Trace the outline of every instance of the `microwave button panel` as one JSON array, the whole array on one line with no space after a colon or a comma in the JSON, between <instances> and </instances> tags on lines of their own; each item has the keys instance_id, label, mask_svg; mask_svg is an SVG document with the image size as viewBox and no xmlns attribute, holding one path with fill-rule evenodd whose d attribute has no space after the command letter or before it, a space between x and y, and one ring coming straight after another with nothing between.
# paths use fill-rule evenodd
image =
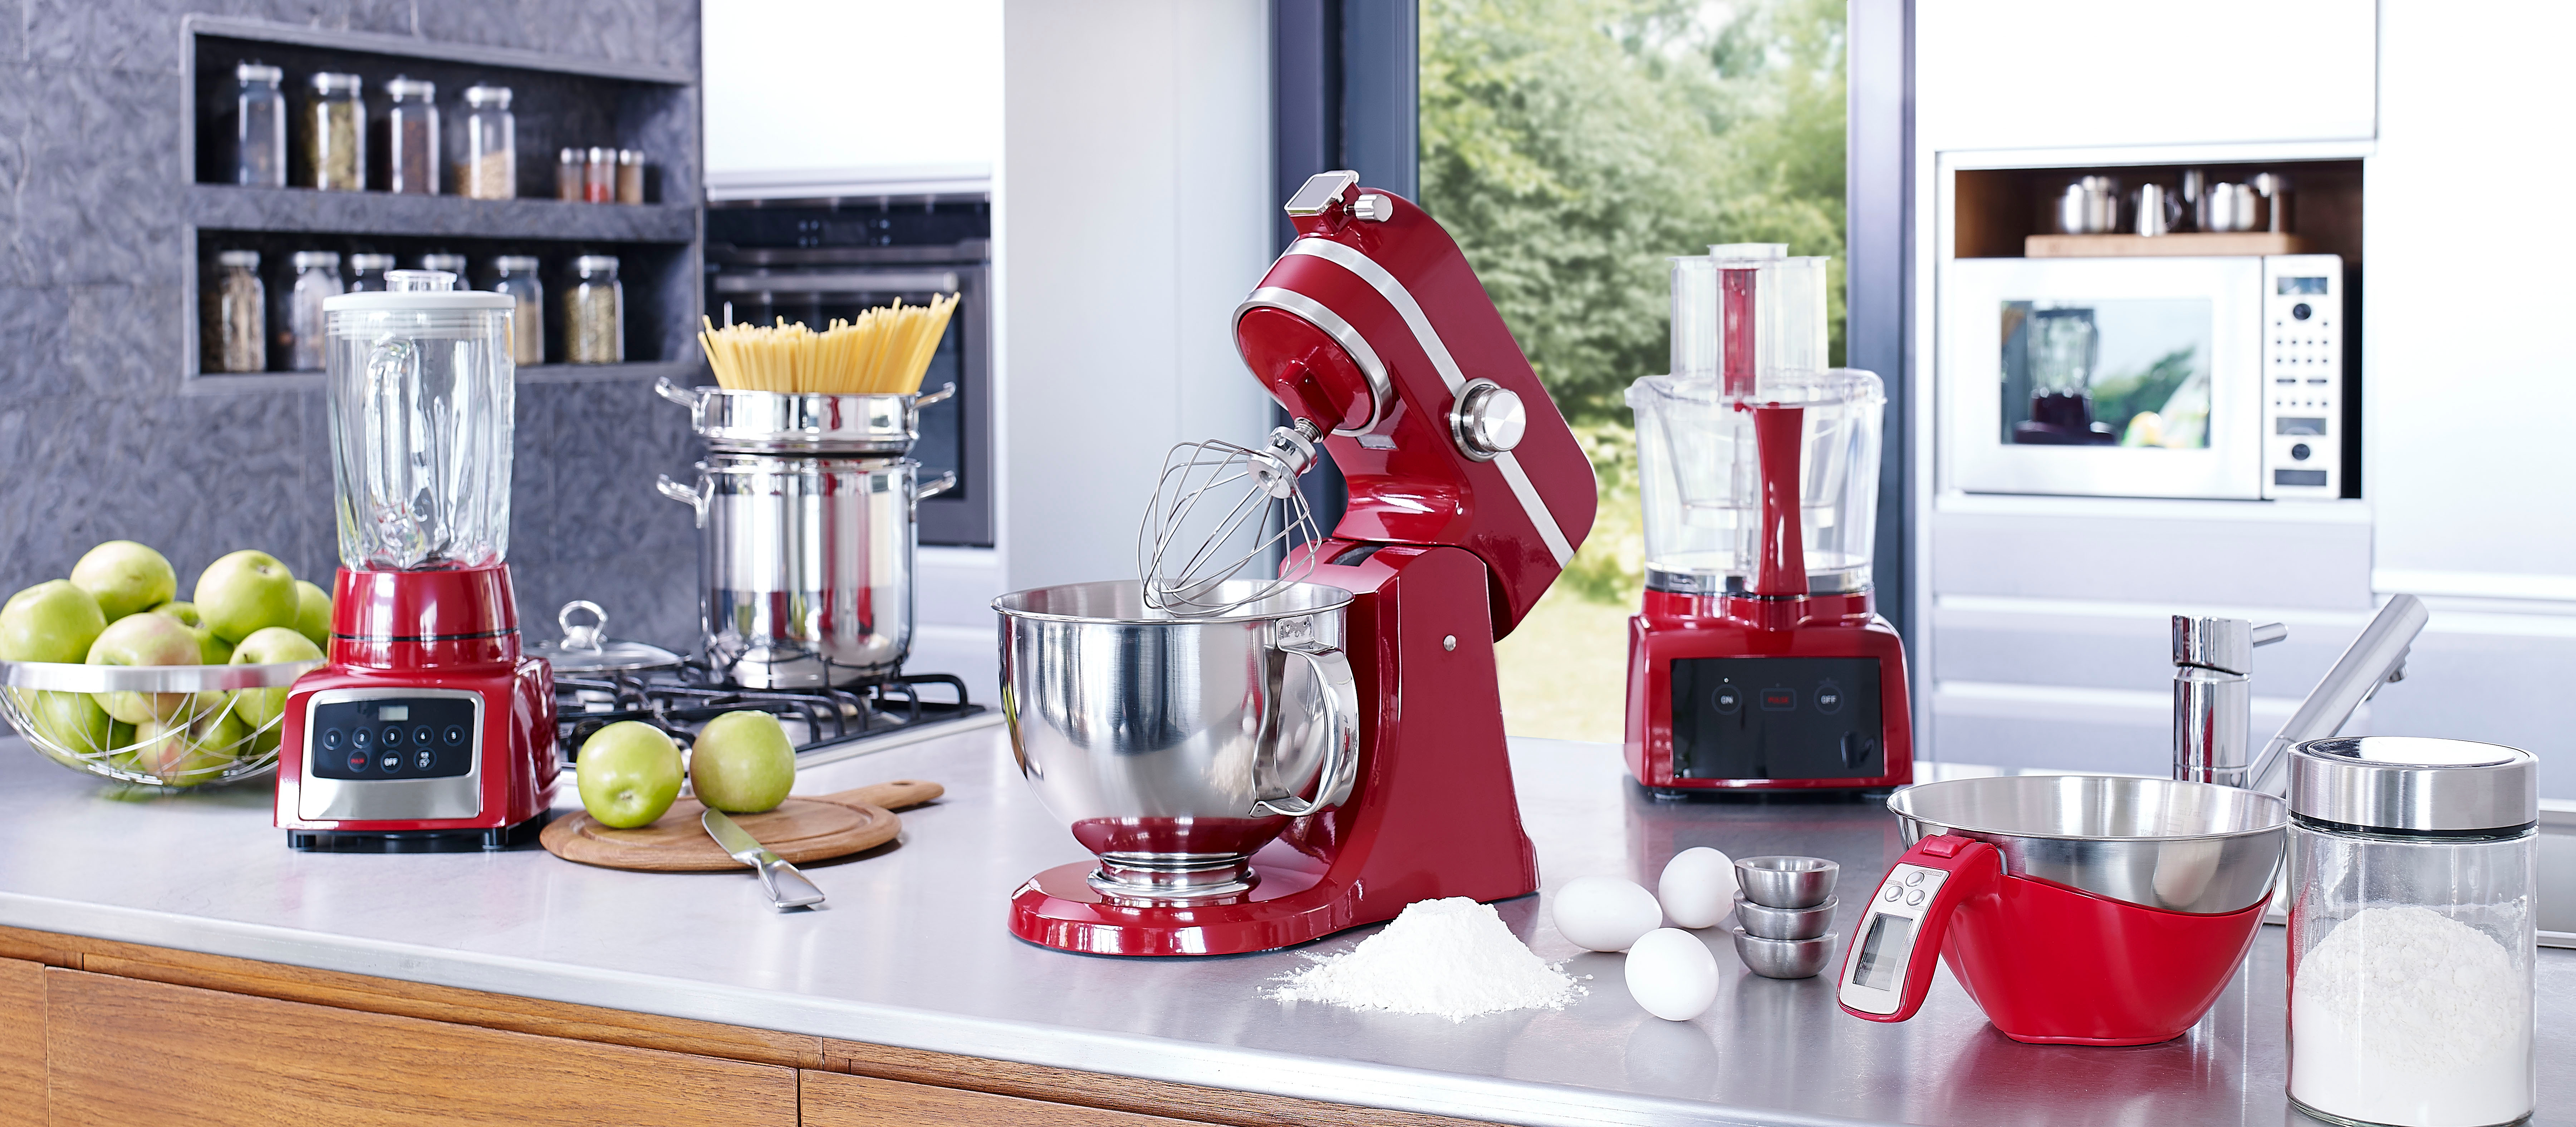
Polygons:
<instances>
[{"instance_id":1,"label":"microwave button panel","mask_svg":"<svg viewBox=\"0 0 2576 1127\"><path fill-rule=\"evenodd\" d=\"M2331 499L2340 495L2343 337L2336 312L2342 307L2342 261L2333 255L2268 257L2264 261L2265 321L2263 371L2266 377L2264 405L2263 496L2267 499Z\"/></svg>"}]
</instances>

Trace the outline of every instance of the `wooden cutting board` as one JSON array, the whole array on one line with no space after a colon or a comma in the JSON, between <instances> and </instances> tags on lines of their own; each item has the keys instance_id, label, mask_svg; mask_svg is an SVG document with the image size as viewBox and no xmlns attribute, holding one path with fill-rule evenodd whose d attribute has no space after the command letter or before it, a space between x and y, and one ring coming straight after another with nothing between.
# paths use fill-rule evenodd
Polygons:
<instances>
[{"instance_id":1,"label":"wooden cutting board","mask_svg":"<svg viewBox=\"0 0 2576 1127\"><path fill-rule=\"evenodd\" d=\"M737 824L789 863L802 864L844 856L878 846L897 837L901 823L891 811L921 805L942 796L945 788L933 782L901 780L825 795L791 797L773 811L732 816ZM539 840L548 851L565 860L604 867L659 872L745 872L748 868L722 851L700 824L704 807L693 798L681 798L655 823L631 829L611 829L579 811L558 817L545 827Z\"/></svg>"}]
</instances>

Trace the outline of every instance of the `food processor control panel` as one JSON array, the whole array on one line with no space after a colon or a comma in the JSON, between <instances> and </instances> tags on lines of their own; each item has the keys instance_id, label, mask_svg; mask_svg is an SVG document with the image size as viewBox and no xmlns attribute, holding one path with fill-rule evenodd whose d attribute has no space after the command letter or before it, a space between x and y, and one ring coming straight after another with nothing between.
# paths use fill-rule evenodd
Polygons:
<instances>
[{"instance_id":1,"label":"food processor control panel","mask_svg":"<svg viewBox=\"0 0 2576 1127\"><path fill-rule=\"evenodd\" d=\"M1675 659L1671 664L1673 773L1682 778L1738 780L1761 779L1873 779L1887 774L1881 708L1881 662L1874 657L1711 657Z\"/></svg>"},{"instance_id":2,"label":"food processor control panel","mask_svg":"<svg viewBox=\"0 0 2576 1127\"><path fill-rule=\"evenodd\" d=\"M2341 258L2335 255L2266 256L2263 271L2263 448L2261 494L2265 499L2333 499L2341 496L2344 476L2344 287Z\"/></svg>"}]
</instances>

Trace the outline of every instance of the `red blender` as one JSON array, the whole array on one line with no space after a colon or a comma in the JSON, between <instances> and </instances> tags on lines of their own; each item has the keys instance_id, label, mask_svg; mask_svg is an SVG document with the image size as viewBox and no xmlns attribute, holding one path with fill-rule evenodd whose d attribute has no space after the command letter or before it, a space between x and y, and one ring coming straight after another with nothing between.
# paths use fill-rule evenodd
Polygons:
<instances>
[{"instance_id":1,"label":"red blender","mask_svg":"<svg viewBox=\"0 0 2576 1127\"><path fill-rule=\"evenodd\" d=\"M326 360L339 553L327 663L297 680L286 701L274 818L296 849L392 852L502 848L533 837L547 811L558 768L551 675L543 659L521 655L506 556L509 521L515 372L508 345L512 300L506 295L451 290L455 275L437 271L392 271L385 292L353 293L325 301Z\"/></svg>"},{"instance_id":2,"label":"red blender","mask_svg":"<svg viewBox=\"0 0 2576 1127\"><path fill-rule=\"evenodd\" d=\"M1235 338L1247 366L1294 419L1259 450L1218 443L1189 444L1252 488L1220 523L1235 528L1293 493L1294 478L1326 451L1350 483L1347 515L1320 543L1291 545L1279 581L1233 578L1262 557L1256 549L1177 578L1148 565L1143 580L1018 591L999 600L1006 709L1022 774L1098 860L1041 871L1012 897L1009 924L1015 936L1052 948L1117 955L1225 954L1270 949L1389 919L1415 900L1459 896L1491 901L1535 892L1539 878L1512 784L1492 652L1559 574L1592 525L1596 487L1589 462L1450 235L1415 205L1339 171L1313 176L1286 205L1299 236L1236 312ZM1151 556L1207 561L1215 549L1174 549L1148 520Z\"/></svg>"},{"instance_id":3,"label":"red blender","mask_svg":"<svg viewBox=\"0 0 2576 1127\"><path fill-rule=\"evenodd\" d=\"M1884 394L1875 374L1826 367L1826 258L1787 258L1777 244L1714 246L1710 257L1677 259L1674 274L1674 374L1640 379L1626 394L1636 416L1646 549L1643 611L1631 619L1625 755L1633 777L1663 797L1698 791L1894 787L1912 778L1909 695L1901 639L1872 604L1871 567Z\"/></svg>"}]
</instances>

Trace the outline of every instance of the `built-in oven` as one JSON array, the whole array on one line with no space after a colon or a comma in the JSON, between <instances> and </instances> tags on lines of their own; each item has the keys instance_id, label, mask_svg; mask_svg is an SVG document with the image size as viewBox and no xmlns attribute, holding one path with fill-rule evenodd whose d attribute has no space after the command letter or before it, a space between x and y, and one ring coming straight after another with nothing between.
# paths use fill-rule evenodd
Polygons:
<instances>
[{"instance_id":1,"label":"built-in oven","mask_svg":"<svg viewBox=\"0 0 2576 1127\"><path fill-rule=\"evenodd\" d=\"M2346 495L2345 271L2335 254L2252 257L1961 258L1949 262L1942 300L1942 361L1937 388L1943 481L1964 492L2253 500L2331 499Z\"/></svg>"},{"instance_id":2,"label":"built-in oven","mask_svg":"<svg viewBox=\"0 0 2576 1127\"><path fill-rule=\"evenodd\" d=\"M917 524L921 544L988 547L994 543L992 428L992 341L989 206L981 200L735 202L709 208L707 313L717 324L770 323L779 318L820 328L835 318L853 319L867 307L923 303L936 294L956 293L960 301L922 382L924 391L955 383L956 395L920 411L921 436L913 451L923 481L955 471L958 484L918 503Z\"/></svg>"}]
</instances>

